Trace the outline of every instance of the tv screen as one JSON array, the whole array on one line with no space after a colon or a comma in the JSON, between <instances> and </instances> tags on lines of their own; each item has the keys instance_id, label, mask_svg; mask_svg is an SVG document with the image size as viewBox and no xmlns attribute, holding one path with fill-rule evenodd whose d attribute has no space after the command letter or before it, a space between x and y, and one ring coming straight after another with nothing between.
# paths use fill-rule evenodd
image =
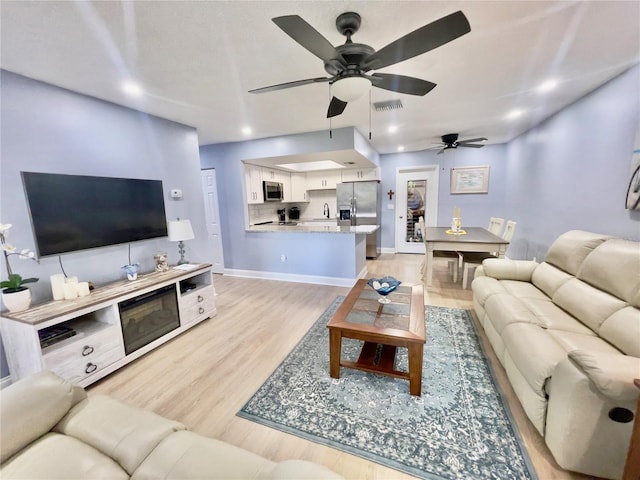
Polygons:
<instances>
[{"instance_id":1,"label":"tv screen","mask_svg":"<svg viewBox=\"0 0 640 480\"><path fill-rule=\"evenodd\" d=\"M162 181L153 180L101 177L29 172L21 172L36 242L36 247L39 257L159 237L167 236L167 226Z\"/></svg>"}]
</instances>

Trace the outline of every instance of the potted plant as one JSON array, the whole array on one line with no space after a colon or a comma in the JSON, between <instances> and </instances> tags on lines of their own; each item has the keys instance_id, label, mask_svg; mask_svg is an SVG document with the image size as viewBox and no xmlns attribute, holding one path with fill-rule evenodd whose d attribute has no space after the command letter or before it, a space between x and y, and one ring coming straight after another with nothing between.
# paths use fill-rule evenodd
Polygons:
<instances>
[{"instance_id":1,"label":"potted plant","mask_svg":"<svg viewBox=\"0 0 640 480\"><path fill-rule=\"evenodd\" d=\"M8 276L8 280L0 282L0 287L2 290L2 295L3 303L10 312L17 312L25 310L29 308L31 301L31 292L25 284L37 282L39 278L23 278L18 274L12 271L9 260L9 256L16 255L22 259L30 259L37 262L34 252L27 249L18 251L16 247L6 242L7 231L11 228L11 224L0 224L0 242L4 257Z\"/></svg>"}]
</instances>

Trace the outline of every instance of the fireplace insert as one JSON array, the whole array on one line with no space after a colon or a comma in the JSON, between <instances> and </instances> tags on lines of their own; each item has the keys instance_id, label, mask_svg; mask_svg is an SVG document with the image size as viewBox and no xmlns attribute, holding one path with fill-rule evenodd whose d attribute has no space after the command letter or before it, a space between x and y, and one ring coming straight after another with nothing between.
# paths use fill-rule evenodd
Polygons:
<instances>
[{"instance_id":1,"label":"fireplace insert","mask_svg":"<svg viewBox=\"0 0 640 480\"><path fill-rule=\"evenodd\" d=\"M175 285L165 287L133 298L119 303L120 316L126 354L129 354L159 338L171 331L178 328L180 324L178 310L177 297Z\"/></svg>"}]
</instances>

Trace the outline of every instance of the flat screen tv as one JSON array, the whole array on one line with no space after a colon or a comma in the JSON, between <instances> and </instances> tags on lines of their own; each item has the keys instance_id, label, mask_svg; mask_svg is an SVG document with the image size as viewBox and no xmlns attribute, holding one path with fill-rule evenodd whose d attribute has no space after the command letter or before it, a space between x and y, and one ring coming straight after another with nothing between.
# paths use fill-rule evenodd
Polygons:
<instances>
[{"instance_id":1,"label":"flat screen tv","mask_svg":"<svg viewBox=\"0 0 640 480\"><path fill-rule=\"evenodd\" d=\"M21 172L39 257L147 239L167 236L167 227L162 180L132 179L29 172Z\"/></svg>"}]
</instances>

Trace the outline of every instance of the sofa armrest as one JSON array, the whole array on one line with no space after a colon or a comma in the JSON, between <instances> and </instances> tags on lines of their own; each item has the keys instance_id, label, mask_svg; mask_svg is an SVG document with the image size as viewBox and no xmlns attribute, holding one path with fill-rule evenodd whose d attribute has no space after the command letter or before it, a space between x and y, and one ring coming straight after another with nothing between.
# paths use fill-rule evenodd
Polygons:
<instances>
[{"instance_id":1,"label":"sofa armrest","mask_svg":"<svg viewBox=\"0 0 640 480\"><path fill-rule=\"evenodd\" d=\"M0 419L1 425L0 464L32 442L49 432L55 425L73 406L86 397L86 392L80 387L75 386L49 371L43 371L24 378L2 390L0 397Z\"/></svg>"},{"instance_id":2,"label":"sofa armrest","mask_svg":"<svg viewBox=\"0 0 640 480\"><path fill-rule=\"evenodd\" d=\"M640 358L630 356L622 354L594 353L581 350L569 352L568 356L571 360L589 379L601 394L614 401L623 402L634 401L640 396L640 392L633 383L634 378L640 378Z\"/></svg>"},{"instance_id":3,"label":"sofa armrest","mask_svg":"<svg viewBox=\"0 0 640 480\"><path fill-rule=\"evenodd\" d=\"M504 259L487 259L482 262L482 273L486 276L492 277L499 280L512 280L530 282L532 277L533 272L539 264L533 261Z\"/></svg>"}]
</instances>

